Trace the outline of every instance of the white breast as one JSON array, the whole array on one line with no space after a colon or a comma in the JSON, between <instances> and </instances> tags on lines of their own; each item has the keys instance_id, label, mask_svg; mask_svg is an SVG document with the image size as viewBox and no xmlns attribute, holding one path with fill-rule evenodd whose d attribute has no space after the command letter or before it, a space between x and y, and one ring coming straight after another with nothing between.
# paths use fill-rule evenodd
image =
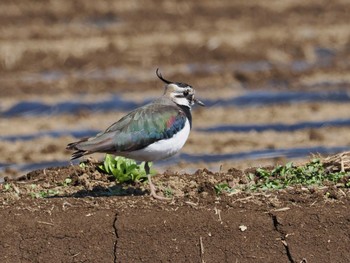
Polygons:
<instances>
[{"instance_id":1,"label":"white breast","mask_svg":"<svg viewBox=\"0 0 350 263\"><path fill-rule=\"evenodd\" d=\"M140 150L135 151L126 153L119 154L127 157L141 161L154 161L164 159L174 155L179 152L186 142L190 132L190 125L188 120L186 120L184 128L178 132L171 138L158 141Z\"/></svg>"}]
</instances>

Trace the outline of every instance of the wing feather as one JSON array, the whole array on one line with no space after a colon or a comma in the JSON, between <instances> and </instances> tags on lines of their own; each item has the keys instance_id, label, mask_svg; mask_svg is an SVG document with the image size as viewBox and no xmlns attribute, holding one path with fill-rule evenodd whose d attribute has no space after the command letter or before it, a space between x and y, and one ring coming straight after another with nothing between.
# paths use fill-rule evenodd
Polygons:
<instances>
[{"instance_id":1,"label":"wing feather","mask_svg":"<svg viewBox=\"0 0 350 263\"><path fill-rule=\"evenodd\" d=\"M94 137L70 144L67 148L77 150L75 156L81 157L83 155L95 152L114 153L139 150L150 144L165 138L170 138L184 127L186 120L186 113L174 105L166 104L149 104L131 112L122 118L117 122L114 123L103 132L98 134Z\"/></svg>"}]
</instances>

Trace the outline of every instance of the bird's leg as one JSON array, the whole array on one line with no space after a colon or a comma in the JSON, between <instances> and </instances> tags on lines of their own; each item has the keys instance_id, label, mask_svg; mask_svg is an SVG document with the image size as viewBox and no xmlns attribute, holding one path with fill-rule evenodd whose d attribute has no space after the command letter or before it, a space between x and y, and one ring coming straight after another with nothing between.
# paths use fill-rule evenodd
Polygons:
<instances>
[{"instance_id":1,"label":"bird's leg","mask_svg":"<svg viewBox=\"0 0 350 263\"><path fill-rule=\"evenodd\" d=\"M162 196L157 195L156 190L156 188L152 182L151 177L150 170L148 162L146 162L145 165L145 169L147 176L151 193L151 196L156 199L161 200L169 201L172 200L171 198L167 198Z\"/></svg>"}]
</instances>

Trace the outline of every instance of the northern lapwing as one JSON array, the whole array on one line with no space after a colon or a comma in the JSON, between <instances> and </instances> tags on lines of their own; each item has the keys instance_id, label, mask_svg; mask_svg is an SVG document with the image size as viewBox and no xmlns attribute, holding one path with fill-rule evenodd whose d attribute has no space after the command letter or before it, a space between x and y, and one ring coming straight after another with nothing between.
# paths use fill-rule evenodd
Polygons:
<instances>
[{"instance_id":1,"label":"northern lapwing","mask_svg":"<svg viewBox=\"0 0 350 263\"><path fill-rule=\"evenodd\" d=\"M197 99L193 87L185 83L174 82L164 79L158 68L155 75L166 84L163 96L150 103L136 109L132 111L118 121L114 123L104 131L93 137L83 139L79 141L68 144L66 149L75 150L72 156L72 160L88 154L97 153L106 153L129 158L139 161L145 161L145 169L147 174L152 197L159 199L169 199L156 194L156 189L151 180L150 170L148 162L165 159L178 153L185 143L189 135L192 125L191 107L195 104L204 106L204 103Z\"/></svg>"}]
</instances>

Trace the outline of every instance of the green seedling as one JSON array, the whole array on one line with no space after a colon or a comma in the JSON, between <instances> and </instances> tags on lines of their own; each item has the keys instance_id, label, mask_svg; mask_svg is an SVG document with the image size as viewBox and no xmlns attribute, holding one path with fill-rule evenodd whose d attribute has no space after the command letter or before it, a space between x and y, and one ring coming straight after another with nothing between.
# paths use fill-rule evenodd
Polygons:
<instances>
[{"instance_id":1,"label":"green seedling","mask_svg":"<svg viewBox=\"0 0 350 263\"><path fill-rule=\"evenodd\" d=\"M68 177L64 180L63 185L64 186L68 186L72 183L72 179Z\"/></svg>"},{"instance_id":2,"label":"green seedling","mask_svg":"<svg viewBox=\"0 0 350 263\"><path fill-rule=\"evenodd\" d=\"M170 188L166 188L164 191L165 198L166 197L170 198L173 197L173 190Z\"/></svg>"},{"instance_id":3,"label":"green seedling","mask_svg":"<svg viewBox=\"0 0 350 263\"><path fill-rule=\"evenodd\" d=\"M284 165L277 165L274 169L270 170L259 168L256 170L256 174L249 174L248 178L252 183L249 188L252 190L257 190L282 189L294 185L314 186L318 186L322 185L327 182L337 183L347 176L348 178L350 175L349 173L343 172L330 173L326 171L320 159L313 159L308 163L304 165L300 166L296 166L291 162ZM345 187L349 187L349 181L343 184Z\"/></svg>"},{"instance_id":4,"label":"green seedling","mask_svg":"<svg viewBox=\"0 0 350 263\"><path fill-rule=\"evenodd\" d=\"M232 188L226 183L222 183L215 185L214 188L217 195L219 195L223 193L233 193L235 190Z\"/></svg>"},{"instance_id":5,"label":"green seedling","mask_svg":"<svg viewBox=\"0 0 350 263\"><path fill-rule=\"evenodd\" d=\"M134 160L119 156L115 157L112 155L107 154L104 161L102 165L99 166L99 169L108 174L113 175L118 182L135 181L140 181L147 180L147 175L145 169L145 162L138 164ZM151 174L155 174L155 171L151 169ZM150 168L152 165L152 163L149 163Z\"/></svg>"},{"instance_id":6,"label":"green seedling","mask_svg":"<svg viewBox=\"0 0 350 263\"><path fill-rule=\"evenodd\" d=\"M4 190L6 191L10 191L12 188L11 184L7 183L4 185Z\"/></svg>"},{"instance_id":7,"label":"green seedling","mask_svg":"<svg viewBox=\"0 0 350 263\"><path fill-rule=\"evenodd\" d=\"M59 194L59 191L51 189L47 190L43 190L38 192L31 192L30 194L32 198L45 198L55 196Z\"/></svg>"}]
</instances>

